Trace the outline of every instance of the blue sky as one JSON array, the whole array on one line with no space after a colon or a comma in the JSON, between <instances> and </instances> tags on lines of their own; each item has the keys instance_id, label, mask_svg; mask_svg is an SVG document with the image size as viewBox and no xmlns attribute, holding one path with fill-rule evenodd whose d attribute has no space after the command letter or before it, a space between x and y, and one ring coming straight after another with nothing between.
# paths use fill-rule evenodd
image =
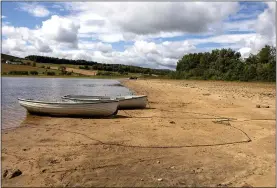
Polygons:
<instances>
[{"instance_id":1,"label":"blue sky","mask_svg":"<svg viewBox=\"0 0 277 188\"><path fill-rule=\"evenodd\" d=\"M174 2L170 3L154 2L127 3L67 2L58 3L54 2L41 3L35 2L2 2L2 52L23 57L32 54L75 59L82 59L108 63L121 63L156 68L172 68L184 54L211 50L217 48L230 48L240 51L243 57L247 57L251 53L256 53L264 44L275 45L275 3L263 2L216 2L212 3L204 2Z\"/></svg>"}]
</instances>

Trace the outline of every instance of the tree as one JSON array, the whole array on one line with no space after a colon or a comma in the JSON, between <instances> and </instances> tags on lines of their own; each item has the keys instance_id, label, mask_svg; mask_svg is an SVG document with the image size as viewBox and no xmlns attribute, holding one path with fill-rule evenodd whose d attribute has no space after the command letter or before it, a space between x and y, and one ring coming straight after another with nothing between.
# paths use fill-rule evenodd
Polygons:
<instances>
[{"instance_id":1,"label":"tree","mask_svg":"<svg viewBox=\"0 0 277 188\"><path fill-rule=\"evenodd\" d=\"M59 66L58 70L60 70L62 74L66 74L66 67L64 66Z\"/></svg>"},{"instance_id":2,"label":"tree","mask_svg":"<svg viewBox=\"0 0 277 188\"><path fill-rule=\"evenodd\" d=\"M259 62L263 64L268 63L270 58L271 52L271 47L268 45L265 46L265 47L261 49L259 53L257 54L259 59Z\"/></svg>"},{"instance_id":3,"label":"tree","mask_svg":"<svg viewBox=\"0 0 277 188\"><path fill-rule=\"evenodd\" d=\"M276 48L267 45L261 49L257 55L250 54L250 56L244 60L241 58L241 54L231 49L220 49L212 50L212 52L185 54L182 58L178 60L176 68L176 73L170 74L171 77L177 79L184 78L182 79L195 78L225 80L241 80L246 81L251 80L272 81L276 81Z\"/></svg>"}]
</instances>

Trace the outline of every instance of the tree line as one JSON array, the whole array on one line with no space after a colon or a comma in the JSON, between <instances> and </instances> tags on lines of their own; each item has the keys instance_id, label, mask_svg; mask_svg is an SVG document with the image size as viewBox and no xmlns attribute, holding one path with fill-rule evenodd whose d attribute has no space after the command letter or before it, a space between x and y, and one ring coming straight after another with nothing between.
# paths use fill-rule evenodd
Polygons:
<instances>
[{"instance_id":1,"label":"tree line","mask_svg":"<svg viewBox=\"0 0 277 188\"><path fill-rule=\"evenodd\" d=\"M81 60L75 60L63 59L45 56L29 55L30 56L26 56L25 59L31 60L36 62L43 63L60 64L65 64L82 65L89 65L96 64L97 62Z\"/></svg>"},{"instance_id":2,"label":"tree line","mask_svg":"<svg viewBox=\"0 0 277 188\"><path fill-rule=\"evenodd\" d=\"M111 71L118 72L122 74L131 73L140 73L147 74L152 75L150 74L163 75L168 75L168 74L173 71L162 69L155 69L145 68L136 66L117 64L109 64L99 63L92 61L81 60L77 60L61 59L52 57L42 56L31 55L24 58L30 60L41 63L63 64L80 65L79 69L94 70Z\"/></svg>"},{"instance_id":3,"label":"tree line","mask_svg":"<svg viewBox=\"0 0 277 188\"><path fill-rule=\"evenodd\" d=\"M251 54L248 58L242 58L240 53L235 51L231 49L216 49L211 52L199 53L195 53L184 55L177 63L176 72L172 72L170 75L171 78L178 79L190 79L219 80L236 81L234 80L245 81L276 81L276 48L272 46L266 45L255 55Z\"/></svg>"}]
</instances>

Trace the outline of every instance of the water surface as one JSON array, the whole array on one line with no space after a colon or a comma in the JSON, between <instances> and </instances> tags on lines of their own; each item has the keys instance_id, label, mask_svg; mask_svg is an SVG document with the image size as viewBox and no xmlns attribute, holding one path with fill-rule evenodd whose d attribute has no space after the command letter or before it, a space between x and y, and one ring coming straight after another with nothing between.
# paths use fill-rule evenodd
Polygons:
<instances>
[{"instance_id":1,"label":"water surface","mask_svg":"<svg viewBox=\"0 0 277 188\"><path fill-rule=\"evenodd\" d=\"M101 79L90 79L68 78L38 78L6 77L2 77L2 129L17 127L25 118L27 114L25 108L21 107L18 102L17 98L33 99L51 101L61 101L61 96L72 94L77 95L107 95L112 96L125 95L129 95L133 93L130 90L122 86L119 81L115 80Z\"/></svg>"}]
</instances>

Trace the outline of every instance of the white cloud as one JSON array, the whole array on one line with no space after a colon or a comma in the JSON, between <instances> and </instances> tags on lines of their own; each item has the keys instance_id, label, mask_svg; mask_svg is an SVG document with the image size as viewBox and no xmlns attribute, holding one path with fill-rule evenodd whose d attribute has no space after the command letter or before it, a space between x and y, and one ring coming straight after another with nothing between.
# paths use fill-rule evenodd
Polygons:
<instances>
[{"instance_id":1,"label":"white cloud","mask_svg":"<svg viewBox=\"0 0 277 188\"><path fill-rule=\"evenodd\" d=\"M33 36L33 31L26 27L16 27L16 28L12 26L4 25L2 28L2 35L12 39L22 39L26 41L27 40L31 40L31 36Z\"/></svg>"},{"instance_id":2,"label":"white cloud","mask_svg":"<svg viewBox=\"0 0 277 188\"><path fill-rule=\"evenodd\" d=\"M264 11L263 13L258 16L258 18L256 26L256 31L261 34L270 38L274 37L275 35L275 23L276 25L275 18L275 6L271 6L273 5L271 3L267 3L269 4L269 8Z\"/></svg>"},{"instance_id":3,"label":"white cloud","mask_svg":"<svg viewBox=\"0 0 277 188\"><path fill-rule=\"evenodd\" d=\"M255 23L255 29L256 33L251 36L244 39L243 40L244 45L241 46L243 47L239 50L244 53L244 57L248 57L247 55L251 54L249 53L255 54L265 45L271 45L276 46L276 29L275 31L276 23L275 16L276 8L275 10L276 2L266 2L267 6L269 7L263 11L258 17ZM247 48L247 53L246 51Z\"/></svg>"},{"instance_id":4,"label":"white cloud","mask_svg":"<svg viewBox=\"0 0 277 188\"><path fill-rule=\"evenodd\" d=\"M134 44L133 49L132 49L135 53L142 54L154 53L158 53L157 50L156 44L152 42L149 43L144 41L136 41Z\"/></svg>"},{"instance_id":5,"label":"white cloud","mask_svg":"<svg viewBox=\"0 0 277 188\"><path fill-rule=\"evenodd\" d=\"M276 9L276 2L265 2L270 10L274 11L275 13Z\"/></svg>"},{"instance_id":6,"label":"white cloud","mask_svg":"<svg viewBox=\"0 0 277 188\"><path fill-rule=\"evenodd\" d=\"M35 3L20 3L19 5L20 9L36 17L47 17L50 13L50 11L43 6L41 5L39 5Z\"/></svg>"},{"instance_id":7,"label":"white cloud","mask_svg":"<svg viewBox=\"0 0 277 188\"><path fill-rule=\"evenodd\" d=\"M4 39L2 46L6 49L10 51L10 50L19 52L22 51L20 52L24 51L25 45L26 47L26 42L22 41L23 40L11 39L6 39L5 41Z\"/></svg>"},{"instance_id":8,"label":"white cloud","mask_svg":"<svg viewBox=\"0 0 277 188\"><path fill-rule=\"evenodd\" d=\"M1 18L4 19L7 17L3 15L2 14Z\"/></svg>"},{"instance_id":9,"label":"white cloud","mask_svg":"<svg viewBox=\"0 0 277 188\"><path fill-rule=\"evenodd\" d=\"M255 20L242 20L240 21L226 22L223 24L222 25L222 31L236 31L236 32L240 31L255 32L255 27L257 23L257 21Z\"/></svg>"},{"instance_id":10,"label":"white cloud","mask_svg":"<svg viewBox=\"0 0 277 188\"><path fill-rule=\"evenodd\" d=\"M39 39L36 39L35 44L36 49L40 52L44 52L49 53L47 52L52 52L52 50L49 46L49 45Z\"/></svg>"},{"instance_id":11,"label":"white cloud","mask_svg":"<svg viewBox=\"0 0 277 188\"><path fill-rule=\"evenodd\" d=\"M251 48L249 47L244 47L240 49L237 51L241 53L241 57L245 58L249 57L249 56L251 52Z\"/></svg>"},{"instance_id":12,"label":"white cloud","mask_svg":"<svg viewBox=\"0 0 277 188\"><path fill-rule=\"evenodd\" d=\"M275 45L275 3L268 3L268 8L255 19L241 21L229 22L223 20L229 16L234 15L239 9L239 4L234 2L219 2L215 3L193 2L139 2L110 3L98 2L81 3L65 3L53 4L52 8L56 10L66 8L71 14L63 16L55 15L38 24L33 30L26 27L14 27L10 25L3 25L2 29L2 33L4 37L3 41L2 49L4 53L10 53L22 57L33 54L36 55L44 55L62 58L75 59L82 59L106 63L118 63L142 66L154 68L174 68L177 62L184 54L203 51L209 51L214 48L210 46L199 48L197 46L202 44L204 46L209 43L218 43L222 45L220 47L238 49L241 53L243 57L247 57L250 53L256 53L266 44ZM132 41L133 44L126 44L125 51L117 51L112 47L119 41ZM37 7L44 7L37 4L29 4L23 3L34 8L28 12L34 15L43 15L33 10ZM199 36L210 35L210 37L197 37L186 39L182 39L182 35L186 35L189 33ZM240 31L253 32L246 34L222 34L227 31L231 31L235 32ZM180 37L178 41L164 41L165 38Z\"/></svg>"},{"instance_id":13,"label":"white cloud","mask_svg":"<svg viewBox=\"0 0 277 188\"><path fill-rule=\"evenodd\" d=\"M123 36L122 34L118 34L114 33L116 34L100 34L98 35L98 39L104 42L111 42L109 43L117 42L123 40Z\"/></svg>"},{"instance_id":14,"label":"white cloud","mask_svg":"<svg viewBox=\"0 0 277 188\"><path fill-rule=\"evenodd\" d=\"M88 42L80 42L78 46L79 46L79 49L84 50L93 50L100 51L104 53L111 52L112 50L112 45L110 44L105 44L101 42L94 43Z\"/></svg>"},{"instance_id":15,"label":"white cloud","mask_svg":"<svg viewBox=\"0 0 277 188\"><path fill-rule=\"evenodd\" d=\"M67 43L71 44L72 46L76 46L78 41L77 42L77 37L78 31L80 27L78 23L74 22L67 18L57 16L56 14L49 19L45 21L42 22L42 24L41 31L44 36L45 37L51 40L54 40L58 42Z\"/></svg>"},{"instance_id":16,"label":"white cloud","mask_svg":"<svg viewBox=\"0 0 277 188\"><path fill-rule=\"evenodd\" d=\"M91 34L98 35L95 37L104 42L133 41L142 40L146 40L150 38L161 38L179 36L189 32L194 33L213 32L212 27L221 22L231 14L233 14L239 10L239 4L232 2L216 2L212 3L188 2L128 2L121 3L117 2L110 3L106 2L87 2L85 3L77 2L65 3L65 8L71 12L71 15L67 16L70 20L74 20L80 24L79 34Z\"/></svg>"},{"instance_id":17,"label":"white cloud","mask_svg":"<svg viewBox=\"0 0 277 188\"><path fill-rule=\"evenodd\" d=\"M208 30L208 25L215 22L220 22L229 15L237 12L240 4L233 2L223 2L225 3L213 2L208 3L194 2L143 2L106 3L97 3L95 2L91 3L68 3L66 7L73 11L81 11L83 17L87 14L91 14L92 11L103 19L109 21L113 29L119 29L123 32L129 32L137 34L155 34L161 31L168 32L204 32Z\"/></svg>"}]
</instances>

